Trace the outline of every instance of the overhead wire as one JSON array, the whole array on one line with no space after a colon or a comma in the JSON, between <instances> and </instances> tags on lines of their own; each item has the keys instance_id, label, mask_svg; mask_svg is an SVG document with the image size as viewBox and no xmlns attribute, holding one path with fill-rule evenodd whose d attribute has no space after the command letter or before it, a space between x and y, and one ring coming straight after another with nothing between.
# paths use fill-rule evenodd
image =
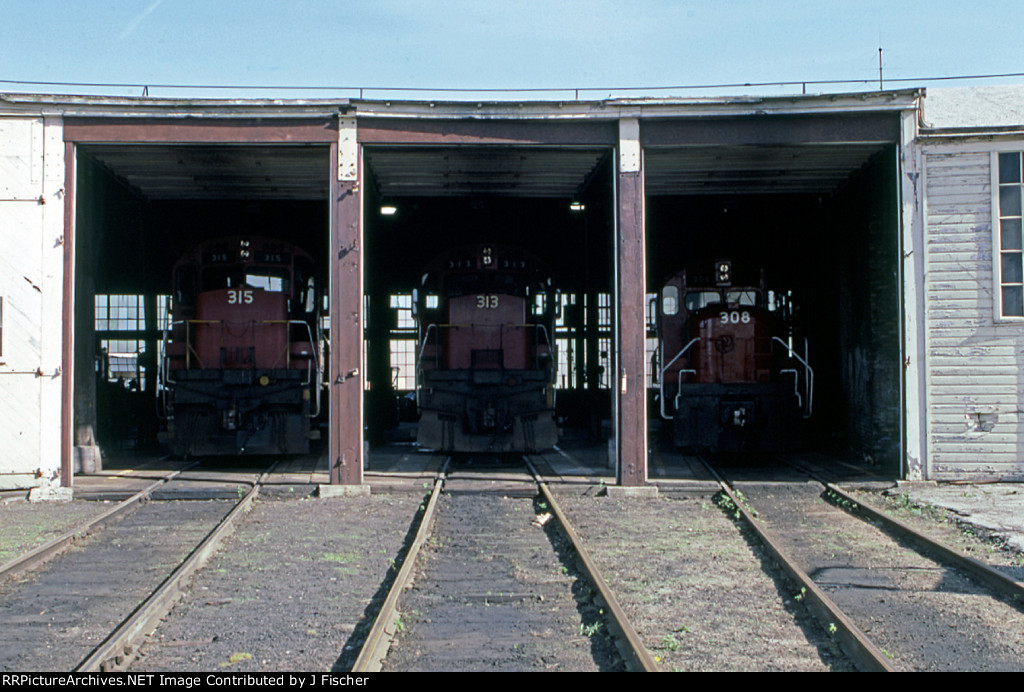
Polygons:
<instances>
[{"instance_id":1,"label":"overhead wire","mask_svg":"<svg viewBox=\"0 0 1024 692\"><path fill-rule=\"evenodd\" d=\"M863 85L878 82L876 78L859 79L799 80L749 82L733 82L652 86L537 87L514 88L510 87L433 87L330 85L205 84L169 83L44 81L0 79L0 84L57 88L140 89L148 96L151 89L207 91L212 90L235 91L277 91L358 92L361 99L366 92L383 94L394 93L423 93L452 94L482 93L495 94L537 94L572 93L578 98L580 93L609 92L623 93L710 90L741 88L800 87L834 85ZM885 82L902 84L953 81L970 81L1024 77L1024 72L975 74L922 77L886 78Z\"/></svg>"}]
</instances>

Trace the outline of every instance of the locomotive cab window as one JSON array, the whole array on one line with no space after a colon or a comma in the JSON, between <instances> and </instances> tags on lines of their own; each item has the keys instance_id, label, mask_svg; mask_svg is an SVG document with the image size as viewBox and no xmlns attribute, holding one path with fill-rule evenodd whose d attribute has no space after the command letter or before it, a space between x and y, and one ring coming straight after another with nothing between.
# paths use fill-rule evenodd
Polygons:
<instances>
[{"instance_id":1,"label":"locomotive cab window","mask_svg":"<svg viewBox=\"0 0 1024 692\"><path fill-rule=\"evenodd\" d=\"M182 307L189 307L193 305L198 286L198 270L196 266L192 264L187 264L178 267L175 272L175 288L174 299L177 304Z\"/></svg>"},{"instance_id":2,"label":"locomotive cab window","mask_svg":"<svg viewBox=\"0 0 1024 692\"><path fill-rule=\"evenodd\" d=\"M755 290L731 290L726 293L726 302L731 305L748 306L759 306L759 291Z\"/></svg>"},{"instance_id":3,"label":"locomotive cab window","mask_svg":"<svg viewBox=\"0 0 1024 692\"><path fill-rule=\"evenodd\" d=\"M722 303L722 297L720 293L716 291L689 291L685 297L685 307L687 311L695 311L711 305Z\"/></svg>"},{"instance_id":4,"label":"locomotive cab window","mask_svg":"<svg viewBox=\"0 0 1024 692\"><path fill-rule=\"evenodd\" d=\"M255 288L260 288L269 292L286 292L290 290L287 272L282 270L269 270L261 268L256 268L247 272L245 280L246 285Z\"/></svg>"},{"instance_id":5,"label":"locomotive cab window","mask_svg":"<svg viewBox=\"0 0 1024 692\"><path fill-rule=\"evenodd\" d=\"M670 316L677 315L679 306L679 289L675 286L665 286L662 293L662 308L663 314Z\"/></svg>"},{"instance_id":6,"label":"locomotive cab window","mask_svg":"<svg viewBox=\"0 0 1024 692\"><path fill-rule=\"evenodd\" d=\"M204 269L201 275L200 290L204 292L207 291L238 286L243 283L244 275L244 268L240 265L236 267L218 266L215 265Z\"/></svg>"}]
</instances>

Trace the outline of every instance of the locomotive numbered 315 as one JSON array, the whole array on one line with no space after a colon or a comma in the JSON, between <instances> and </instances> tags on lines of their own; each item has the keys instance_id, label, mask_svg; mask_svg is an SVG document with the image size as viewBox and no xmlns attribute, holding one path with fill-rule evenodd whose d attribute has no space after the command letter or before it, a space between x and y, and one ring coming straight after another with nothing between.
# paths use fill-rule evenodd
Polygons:
<instances>
[{"instance_id":1,"label":"locomotive numbered 315","mask_svg":"<svg viewBox=\"0 0 1024 692\"><path fill-rule=\"evenodd\" d=\"M454 250L434 260L424 273L414 298L419 334L417 369L417 400L420 413L417 441L422 447L449 452L484 452L501 453L541 451L556 445L558 438L554 402L555 356L553 338L558 297L551 288L549 276L535 258L516 248L493 245L481 245Z\"/></svg>"},{"instance_id":2,"label":"locomotive numbered 315","mask_svg":"<svg viewBox=\"0 0 1024 692\"><path fill-rule=\"evenodd\" d=\"M301 454L309 451L309 441L319 435L312 422L319 412L322 363L319 334L321 296L313 260L305 251L287 242L265 238L233 237L203 243L181 258L174 267L171 314L172 326L165 348L162 376L168 424L167 439L175 455Z\"/></svg>"},{"instance_id":3,"label":"locomotive numbered 315","mask_svg":"<svg viewBox=\"0 0 1024 692\"><path fill-rule=\"evenodd\" d=\"M745 274L734 270L731 260L718 260L712 265L686 268L665 281L658 299L659 358L658 377L661 416L673 422L673 438L677 447L718 452L755 451L781 451L795 447L799 440L801 420L812 415L813 371L808 363L806 339L799 346L794 331L793 308L790 294L768 290L763 271Z\"/></svg>"}]
</instances>

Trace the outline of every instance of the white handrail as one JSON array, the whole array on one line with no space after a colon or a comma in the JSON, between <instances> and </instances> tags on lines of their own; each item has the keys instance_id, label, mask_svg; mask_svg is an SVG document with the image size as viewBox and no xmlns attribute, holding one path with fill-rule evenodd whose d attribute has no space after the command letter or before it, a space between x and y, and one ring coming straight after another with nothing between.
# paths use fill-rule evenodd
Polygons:
<instances>
[{"instance_id":1,"label":"white handrail","mask_svg":"<svg viewBox=\"0 0 1024 692\"><path fill-rule=\"evenodd\" d=\"M673 359L660 369L659 384L660 412L663 419L668 420L673 420L665 411L665 393L664 388L665 374L669 367L677 360L695 343L700 341L700 337L695 337L680 350Z\"/></svg>"},{"instance_id":2,"label":"white handrail","mask_svg":"<svg viewBox=\"0 0 1024 692\"><path fill-rule=\"evenodd\" d=\"M799 355L792 347L792 346L776 336L772 337L773 342L777 342L787 349L789 357L797 360L805 368L805 389L806 407L800 407L804 409L803 416L805 419L811 417L813 410L813 387L814 373L806 358ZM805 356L807 355L808 344L805 338Z\"/></svg>"}]
</instances>

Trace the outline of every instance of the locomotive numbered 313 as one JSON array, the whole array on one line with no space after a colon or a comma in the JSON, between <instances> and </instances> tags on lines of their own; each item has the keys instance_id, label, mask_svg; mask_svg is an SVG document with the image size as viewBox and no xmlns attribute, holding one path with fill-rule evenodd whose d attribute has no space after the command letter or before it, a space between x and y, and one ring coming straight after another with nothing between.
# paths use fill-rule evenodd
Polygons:
<instances>
[{"instance_id":1,"label":"locomotive numbered 313","mask_svg":"<svg viewBox=\"0 0 1024 692\"><path fill-rule=\"evenodd\" d=\"M319 334L321 298L314 262L305 251L287 242L265 238L231 237L203 243L181 258L174 267L171 315L172 327L165 344L163 367L164 404L168 420L167 440L176 455L302 454L309 451L309 440L319 436L312 422L319 412L322 363Z\"/></svg>"},{"instance_id":2,"label":"locomotive numbered 313","mask_svg":"<svg viewBox=\"0 0 1024 692\"><path fill-rule=\"evenodd\" d=\"M454 250L435 259L427 268L413 297L419 332L417 368L417 400L420 416L417 439L421 446L439 451L508 453L541 451L556 445L558 438L554 403L555 353L553 344L555 315L559 296L551 288L550 277L534 257L516 248L497 245L478 245Z\"/></svg>"},{"instance_id":3,"label":"locomotive numbered 313","mask_svg":"<svg viewBox=\"0 0 1024 692\"><path fill-rule=\"evenodd\" d=\"M813 371L808 363L806 338L797 348L791 294L768 289L763 270L745 274L741 269L735 272L731 260L718 260L712 265L691 267L678 272L665 281L658 299L659 358L658 377L661 416L673 422L673 438L677 447L718 452L755 451L781 451L793 448L799 441L801 420L812 415Z\"/></svg>"}]
</instances>

